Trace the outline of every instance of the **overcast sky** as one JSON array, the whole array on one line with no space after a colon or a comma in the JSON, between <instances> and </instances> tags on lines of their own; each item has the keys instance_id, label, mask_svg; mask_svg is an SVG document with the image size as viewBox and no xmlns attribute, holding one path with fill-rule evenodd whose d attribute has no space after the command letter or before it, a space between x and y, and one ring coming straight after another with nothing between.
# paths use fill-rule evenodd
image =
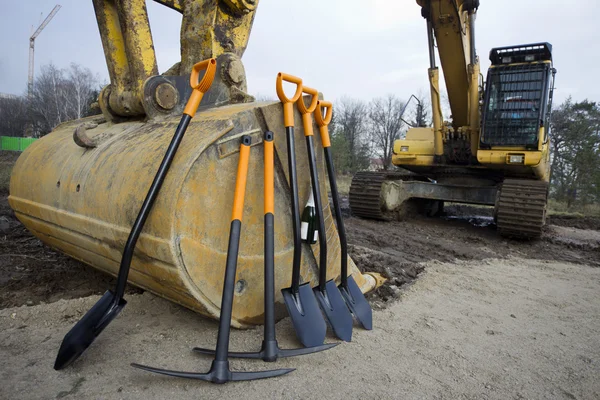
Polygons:
<instances>
[{"instance_id":1,"label":"overcast sky","mask_svg":"<svg viewBox=\"0 0 600 400\"><path fill-rule=\"evenodd\" d=\"M413 93L427 93L427 74L428 62L425 24L415 0L260 0L251 38L243 60L247 71L250 93L275 97L274 83L277 72L282 71L302 77L305 83L322 91L326 98L334 100L345 95L366 100L392 92L405 99ZM561 101L571 94L575 100L600 100L600 84L596 78L600 62L600 30L596 17L600 8L597 0L581 0L573 2L554 0L482 0L477 22L477 47L484 70L489 66L488 53L492 47L546 41L554 45L555 66L558 70L556 100ZM28 41L33 26L37 27L58 1L63 7L36 40L36 73L42 65L52 62L61 68L74 62L89 68L104 80L109 81L91 0L29 0L20 2L1 0L2 8L0 15L0 92L22 94L26 88L28 59ZM180 58L179 45L180 14L148 0L148 7L159 67L162 73Z\"/></svg>"}]
</instances>

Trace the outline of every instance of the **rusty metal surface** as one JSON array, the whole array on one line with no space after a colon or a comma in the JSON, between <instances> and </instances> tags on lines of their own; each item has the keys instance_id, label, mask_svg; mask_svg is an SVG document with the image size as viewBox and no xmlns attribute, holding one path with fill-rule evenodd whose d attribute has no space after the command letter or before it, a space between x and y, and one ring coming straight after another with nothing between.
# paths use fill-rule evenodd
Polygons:
<instances>
[{"instance_id":1,"label":"rusty metal surface","mask_svg":"<svg viewBox=\"0 0 600 400\"><path fill-rule=\"evenodd\" d=\"M261 135L266 128L275 132L276 165L276 234L275 238L276 260L275 282L278 304L283 308L279 289L289 286L291 278L292 240L286 147L281 104L263 105L259 109L256 104L233 105L200 111L192 122L136 248L130 276L131 283L213 318L218 318L227 245L227 237L240 135L251 134L254 141L248 183L234 309L234 326L262 323L263 310L263 179ZM179 118L168 118L159 122L100 123L97 127L86 129L86 136L96 147L82 148L73 141L73 131L86 120L65 123L27 149L16 163L12 174L9 201L17 216L32 233L51 246L110 274L117 274L123 246L147 189L177 124ZM328 244L330 248L328 278L338 278L340 271L339 240L329 206L325 208ZM307 201L310 186L306 149L297 145L300 201ZM303 246L302 279L316 282L318 247ZM351 260L350 271L363 291L371 289L376 283L372 276L362 275ZM319 174L326 176L321 152L317 151ZM297 126L298 143L302 143L302 128ZM325 185L323 204L328 204ZM316 137L317 146L321 146L320 139Z\"/></svg>"},{"instance_id":2,"label":"rusty metal surface","mask_svg":"<svg viewBox=\"0 0 600 400\"><path fill-rule=\"evenodd\" d=\"M143 115L144 111L141 100L145 80L150 76L158 74L158 70L145 2L145 0L93 0L97 20L111 82L111 88L107 103L109 108L104 104L103 112L109 109L112 114L129 117Z\"/></svg>"},{"instance_id":3,"label":"rusty metal surface","mask_svg":"<svg viewBox=\"0 0 600 400\"><path fill-rule=\"evenodd\" d=\"M109 120L120 117L139 117L150 114L161 116L167 114L176 115L175 109L180 99L170 108L159 105L163 95L148 91L145 86L150 78L158 75L155 52L146 8L145 0L93 0L111 83L109 91L105 91L105 100L100 105ZM200 60L217 57L219 71L214 85L217 89L212 93L218 93L212 104L218 105L253 101L253 97L247 93L246 73L241 58L247 46L258 0L166 0L156 2L176 10L183 14L181 32L181 61L167 71L166 76L188 76L193 65ZM162 108L158 114L153 114L155 104ZM149 105L149 98L155 103ZM164 110L174 110L165 114Z\"/></svg>"}]
</instances>

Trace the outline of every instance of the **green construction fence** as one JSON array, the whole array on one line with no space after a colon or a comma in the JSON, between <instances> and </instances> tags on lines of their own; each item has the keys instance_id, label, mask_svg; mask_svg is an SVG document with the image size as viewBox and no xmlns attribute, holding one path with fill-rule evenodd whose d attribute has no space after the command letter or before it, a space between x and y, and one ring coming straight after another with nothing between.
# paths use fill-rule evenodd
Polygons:
<instances>
[{"instance_id":1,"label":"green construction fence","mask_svg":"<svg viewBox=\"0 0 600 400\"><path fill-rule=\"evenodd\" d=\"M0 150L17 151L23 151L37 139L33 138L11 137L4 136L0 136Z\"/></svg>"}]
</instances>

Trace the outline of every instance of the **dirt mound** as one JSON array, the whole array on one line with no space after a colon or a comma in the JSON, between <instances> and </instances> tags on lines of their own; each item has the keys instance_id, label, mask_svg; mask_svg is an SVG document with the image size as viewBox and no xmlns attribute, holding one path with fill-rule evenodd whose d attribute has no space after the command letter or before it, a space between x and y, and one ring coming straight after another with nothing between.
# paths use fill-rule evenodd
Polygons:
<instances>
[{"instance_id":1,"label":"dirt mound","mask_svg":"<svg viewBox=\"0 0 600 400\"><path fill-rule=\"evenodd\" d=\"M410 262L404 262L384 252L356 245L349 245L349 253L361 271L362 272L375 272L380 274L388 280L385 285L368 294L367 298L379 308L384 306L378 302L387 303L399 297L400 293L400 286L413 282L424 269L422 264Z\"/></svg>"},{"instance_id":2,"label":"dirt mound","mask_svg":"<svg viewBox=\"0 0 600 400\"><path fill-rule=\"evenodd\" d=\"M595 230L600 230L600 217L591 217L585 216L585 217L566 215L552 215L548 217L547 224L552 225L582 229Z\"/></svg>"}]
</instances>

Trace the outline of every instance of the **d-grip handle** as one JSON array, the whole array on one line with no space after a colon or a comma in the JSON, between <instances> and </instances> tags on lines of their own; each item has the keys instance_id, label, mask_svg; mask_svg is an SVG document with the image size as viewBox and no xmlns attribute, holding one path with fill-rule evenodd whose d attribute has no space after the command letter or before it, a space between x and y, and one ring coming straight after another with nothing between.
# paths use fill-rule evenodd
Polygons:
<instances>
[{"instance_id":1,"label":"d-grip handle","mask_svg":"<svg viewBox=\"0 0 600 400\"><path fill-rule=\"evenodd\" d=\"M293 104L300 98L303 89L302 84L302 79L291 75L279 72L277 76L276 87L276 91L278 96L280 100L283 104L284 118L284 124L286 128L294 126L294 119ZM296 84L296 90L294 94L291 98L288 98L285 93L283 86L284 81L291 83Z\"/></svg>"},{"instance_id":2,"label":"d-grip handle","mask_svg":"<svg viewBox=\"0 0 600 400\"><path fill-rule=\"evenodd\" d=\"M303 92L312 96L310 101L310 105L307 107L302 96L296 101L299 110L302 115L305 136L313 136L313 123L311 115L317 108L318 96L318 90L314 89L304 86L302 90Z\"/></svg>"},{"instance_id":3,"label":"d-grip handle","mask_svg":"<svg viewBox=\"0 0 600 400\"><path fill-rule=\"evenodd\" d=\"M316 123L319 128L320 133L323 147L330 147L331 145L328 129L328 125L329 125L332 119L333 113L333 107L331 102L327 101L323 101L319 100L317 104L317 108L314 114ZM323 116L323 109L327 110Z\"/></svg>"},{"instance_id":4,"label":"d-grip handle","mask_svg":"<svg viewBox=\"0 0 600 400\"><path fill-rule=\"evenodd\" d=\"M184 110L184 114L194 117L203 97L204 93L206 93L212 84L216 73L216 59L212 58L198 63L193 66L190 78L190 84L193 90ZM200 72L206 70L201 80L199 79Z\"/></svg>"}]
</instances>

